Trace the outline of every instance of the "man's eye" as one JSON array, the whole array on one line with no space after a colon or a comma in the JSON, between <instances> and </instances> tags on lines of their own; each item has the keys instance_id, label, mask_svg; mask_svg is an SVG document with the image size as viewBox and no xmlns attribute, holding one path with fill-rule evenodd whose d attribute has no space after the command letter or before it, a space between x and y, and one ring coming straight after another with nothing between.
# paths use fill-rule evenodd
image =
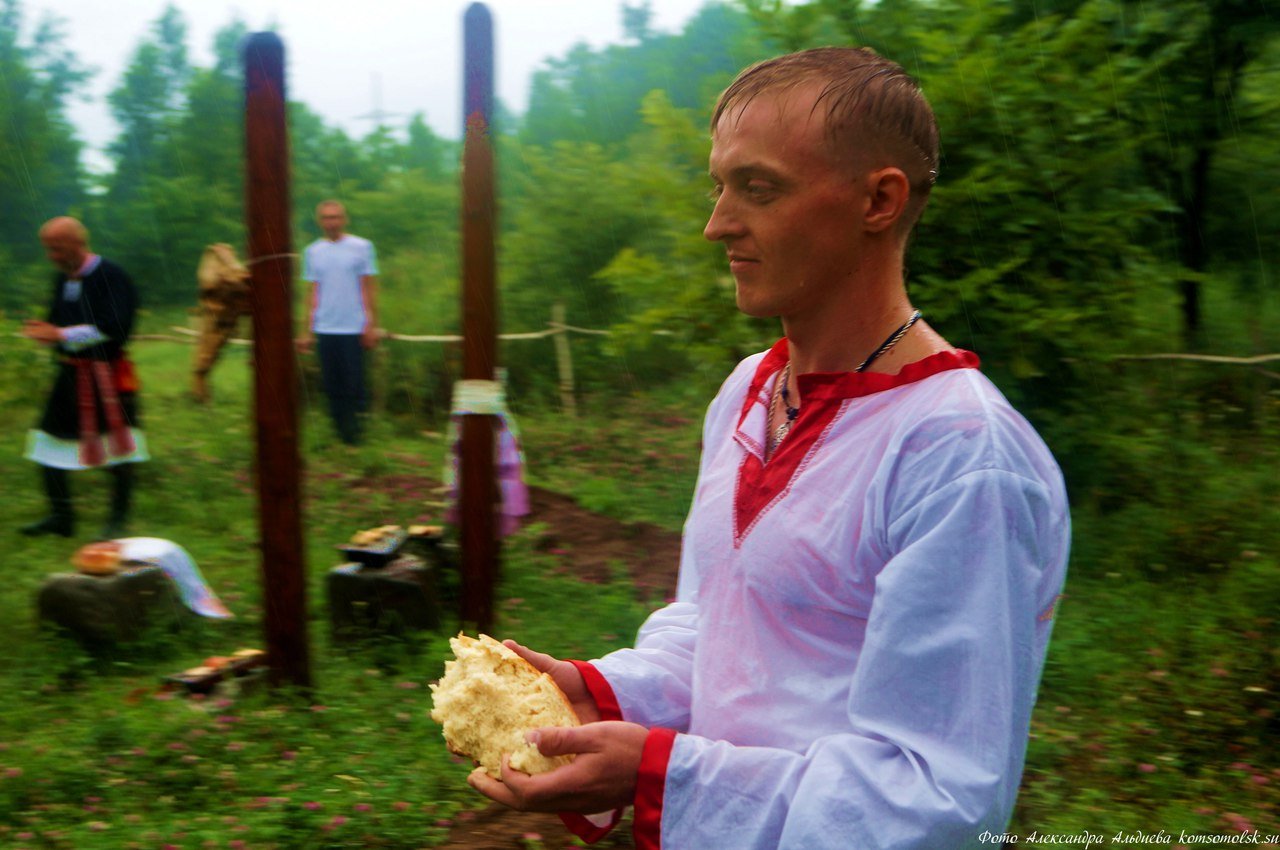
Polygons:
<instances>
[{"instance_id":1,"label":"man's eye","mask_svg":"<svg viewBox=\"0 0 1280 850\"><path fill-rule=\"evenodd\" d=\"M760 200L768 198L772 196L774 192L774 187L769 184L754 182L746 184L745 193L754 200Z\"/></svg>"},{"instance_id":2,"label":"man's eye","mask_svg":"<svg viewBox=\"0 0 1280 850\"><path fill-rule=\"evenodd\" d=\"M717 184L707 191L707 196L708 200L714 202L718 200L723 193L723 185Z\"/></svg>"}]
</instances>

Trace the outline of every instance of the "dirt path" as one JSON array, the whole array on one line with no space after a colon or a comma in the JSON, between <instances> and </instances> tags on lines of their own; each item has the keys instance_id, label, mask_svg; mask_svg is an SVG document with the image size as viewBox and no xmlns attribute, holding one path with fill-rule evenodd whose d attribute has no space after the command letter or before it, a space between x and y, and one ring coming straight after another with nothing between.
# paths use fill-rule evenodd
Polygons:
<instances>
[{"instance_id":1,"label":"dirt path","mask_svg":"<svg viewBox=\"0 0 1280 850\"><path fill-rule=\"evenodd\" d=\"M544 523L547 528L539 546L564 549L575 573L588 581L610 580L612 564L626 564L639 597L648 600L673 595L679 556L680 535L649 525L624 523L586 511L568 497L531 487L531 513L527 521ZM452 850L525 850L536 845L547 850L580 847L555 815L524 814L495 805L460 819L445 842L438 846ZM628 824L623 823L604 840L592 846L596 848L633 848Z\"/></svg>"}]
</instances>

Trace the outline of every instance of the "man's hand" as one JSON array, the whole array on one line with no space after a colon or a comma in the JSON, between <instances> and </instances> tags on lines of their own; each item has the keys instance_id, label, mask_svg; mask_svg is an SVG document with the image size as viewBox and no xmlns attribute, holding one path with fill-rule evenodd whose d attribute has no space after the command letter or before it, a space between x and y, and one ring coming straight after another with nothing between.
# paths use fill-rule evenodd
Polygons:
<instances>
[{"instance_id":1,"label":"man's hand","mask_svg":"<svg viewBox=\"0 0 1280 850\"><path fill-rule=\"evenodd\" d=\"M60 328L50 323L38 320L25 320L21 332L23 336L45 345L51 345L62 340Z\"/></svg>"},{"instance_id":2,"label":"man's hand","mask_svg":"<svg viewBox=\"0 0 1280 850\"><path fill-rule=\"evenodd\" d=\"M533 776L509 768L509 756L503 756L501 781L493 779L479 767L468 776L468 783L479 792L495 801L521 811L599 813L630 805L633 801L639 768L648 730L641 725L617 721L606 721L575 727L549 727L530 731L528 738L546 756L576 754L573 763Z\"/></svg>"},{"instance_id":3,"label":"man's hand","mask_svg":"<svg viewBox=\"0 0 1280 850\"><path fill-rule=\"evenodd\" d=\"M374 327L371 323L363 329L361 336L361 342L363 347L367 350L372 350L376 348L381 337L382 333L381 329Z\"/></svg>"},{"instance_id":4,"label":"man's hand","mask_svg":"<svg viewBox=\"0 0 1280 850\"><path fill-rule=\"evenodd\" d=\"M295 345L296 349L299 354L309 354L314 344L314 335L308 332L298 336L295 340Z\"/></svg>"},{"instance_id":5,"label":"man's hand","mask_svg":"<svg viewBox=\"0 0 1280 850\"><path fill-rule=\"evenodd\" d=\"M504 644L527 661L536 669L551 676L553 681L565 695L581 724L600 722L601 716L595 700L588 690L581 674L573 664L529 649L511 640L503 640Z\"/></svg>"}]
</instances>

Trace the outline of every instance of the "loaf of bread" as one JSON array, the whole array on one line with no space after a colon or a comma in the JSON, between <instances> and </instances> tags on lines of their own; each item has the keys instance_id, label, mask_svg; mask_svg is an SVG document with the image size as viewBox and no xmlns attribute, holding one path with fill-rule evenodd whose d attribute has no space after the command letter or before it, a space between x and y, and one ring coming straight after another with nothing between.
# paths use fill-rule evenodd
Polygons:
<instances>
[{"instance_id":1,"label":"loaf of bread","mask_svg":"<svg viewBox=\"0 0 1280 850\"><path fill-rule=\"evenodd\" d=\"M72 562L82 574L105 576L113 575L120 570L122 558L122 546L117 540L91 543L81 547L72 555Z\"/></svg>"},{"instance_id":2,"label":"loaf of bread","mask_svg":"<svg viewBox=\"0 0 1280 850\"><path fill-rule=\"evenodd\" d=\"M552 726L579 726L579 722L564 694L548 675L539 671L505 645L482 633L477 640L460 634L449 641L456 659L446 662L444 676L431 687L433 702L432 719L441 724L446 744L454 753L471 758L492 777L500 778L502 755L510 754L509 764L514 769L530 774L542 773L571 762L572 756L546 757L524 739L530 729Z\"/></svg>"}]
</instances>

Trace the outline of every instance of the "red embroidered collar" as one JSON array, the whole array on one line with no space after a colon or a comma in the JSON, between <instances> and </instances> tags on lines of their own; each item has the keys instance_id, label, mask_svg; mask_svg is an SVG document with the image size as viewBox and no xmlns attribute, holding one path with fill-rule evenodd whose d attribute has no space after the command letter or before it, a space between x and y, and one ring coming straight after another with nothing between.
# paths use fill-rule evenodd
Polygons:
<instances>
[{"instance_id":1,"label":"red embroidered collar","mask_svg":"<svg viewBox=\"0 0 1280 850\"><path fill-rule=\"evenodd\" d=\"M971 352L963 350L940 352L906 365L896 374L861 372L808 373L797 376L802 402L800 413L786 438L765 465L763 445L753 432L764 434L768 424L759 429L752 427L749 433L742 428L756 403L761 405L758 417L767 424L769 394L764 390L770 379L784 367L789 355L786 337L776 343L760 362L747 392L734 438L746 451L739 469L735 493L735 517L734 540L737 547L766 510L787 493L803 464L820 445L845 400L869 395L922 380L936 374L955 369L979 367L979 358Z\"/></svg>"}]
</instances>

